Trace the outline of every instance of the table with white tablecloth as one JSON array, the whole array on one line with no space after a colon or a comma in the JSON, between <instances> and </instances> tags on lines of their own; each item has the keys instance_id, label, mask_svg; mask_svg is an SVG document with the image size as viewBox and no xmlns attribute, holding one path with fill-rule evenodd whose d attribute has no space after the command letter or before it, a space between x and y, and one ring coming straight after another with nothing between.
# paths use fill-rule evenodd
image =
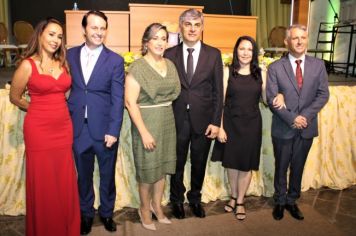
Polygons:
<instances>
[{"instance_id":1,"label":"table with white tablecloth","mask_svg":"<svg viewBox=\"0 0 356 236\"><path fill-rule=\"evenodd\" d=\"M319 114L319 137L315 138L306 163L302 183L302 192L312 188L318 188L325 186L335 189L343 189L356 183L356 90L356 86L330 86L330 97L329 101ZM0 215L16 215L25 214L25 161L23 135L22 130L25 113L9 102L9 89L0 89ZM132 150L130 129L131 123L127 111L125 111L116 166L116 176L117 195L115 205L115 211L125 207L138 207L139 201ZM269 109L260 103L263 122L263 134L260 166L259 171L254 171L252 180L247 195L264 196L272 196L273 190L274 158L270 132L272 115ZM202 191L202 201L207 202L219 199L226 199L229 195L229 189L226 174L220 163L208 161L205 180ZM95 192L98 197L99 178L97 164L95 170ZM189 190L190 162L186 165L185 183ZM168 204L169 196L169 182L167 180L163 202ZM97 206L99 202L96 198L95 205Z\"/></svg>"}]
</instances>

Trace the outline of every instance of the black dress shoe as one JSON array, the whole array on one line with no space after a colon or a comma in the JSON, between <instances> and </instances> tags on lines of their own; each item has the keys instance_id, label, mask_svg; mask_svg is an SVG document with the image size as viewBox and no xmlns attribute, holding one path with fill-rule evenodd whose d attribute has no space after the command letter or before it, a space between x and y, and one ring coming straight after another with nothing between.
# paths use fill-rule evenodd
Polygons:
<instances>
[{"instance_id":1,"label":"black dress shoe","mask_svg":"<svg viewBox=\"0 0 356 236\"><path fill-rule=\"evenodd\" d=\"M100 217L100 220L103 224L106 230L110 232L115 232L117 230L116 225L116 224L111 217L106 218L104 217Z\"/></svg>"},{"instance_id":2,"label":"black dress shoe","mask_svg":"<svg viewBox=\"0 0 356 236\"><path fill-rule=\"evenodd\" d=\"M183 219L185 218L185 214L184 207L182 203L172 203L172 214L173 214L175 218L179 219Z\"/></svg>"},{"instance_id":3,"label":"black dress shoe","mask_svg":"<svg viewBox=\"0 0 356 236\"><path fill-rule=\"evenodd\" d=\"M282 219L284 215L284 211L285 207L284 205L276 204L273 210L273 213L272 214L274 219L276 220L280 220Z\"/></svg>"},{"instance_id":4,"label":"black dress shoe","mask_svg":"<svg viewBox=\"0 0 356 236\"><path fill-rule=\"evenodd\" d=\"M81 217L81 224L80 231L81 235L86 235L90 233L91 231L92 226L93 222L93 218L87 217Z\"/></svg>"},{"instance_id":5,"label":"black dress shoe","mask_svg":"<svg viewBox=\"0 0 356 236\"><path fill-rule=\"evenodd\" d=\"M196 217L204 218L205 216L205 211L201 204L199 203L190 203L189 205L191 209L191 210Z\"/></svg>"},{"instance_id":6,"label":"black dress shoe","mask_svg":"<svg viewBox=\"0 0 356 236\"><path fill-rule=\"evenodd\" d=\"M298 207L297 204L292 204L294 205L287 204L285 207L288 212L289 210L289 212L293 218L297 219L298 220L303 220L304 218L303 214Z\"/></svg>"}]
</instances>

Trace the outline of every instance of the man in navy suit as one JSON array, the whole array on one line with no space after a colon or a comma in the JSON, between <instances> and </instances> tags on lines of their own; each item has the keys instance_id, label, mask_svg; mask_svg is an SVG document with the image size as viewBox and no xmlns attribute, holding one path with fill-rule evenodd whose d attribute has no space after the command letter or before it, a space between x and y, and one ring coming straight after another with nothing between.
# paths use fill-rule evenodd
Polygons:
<instances>
[{"instance_id":1,"label":"man in navy suit","mask_svg":"<svg viewBox=\"0 0 356 236\"><path fill-rule=\"evenodd\" d=\"M67 58L70 66L70 70L72 77L72 87L68 100L68 104L73 124L74 134L74 142L73 147L78 175L78 183L80 199L81 219L81 234L87 234L90 232L95 212L93 206L95 197L93 187L94 158L97 157L100 174L100 206L98 210L101 219L107 231L116 231L116 225L112 219L116 195L115 178L115 165L117 157L118 141L123 116L124 70L124 62L122 57L107 48L103 44L108 27L106 15L99 11L90 11L83 16L82 25L85 37L85 43L80 46L72 48L68 51Z\"/></svg>"},{"instance_id":2,"label":"man in navy suit","mask_svg":"<svg viewBox=\"0 0 356 236\"><path fill-rule=\"evenodd\" d=\"M307 28L302 25L292 25L287 29L285 43L289 50L289 54L270 65L268 69L268 77L266 89L267 95L267 101L273 113L272 124L272 139L275 159L274 194L275 206L273 212L273 216L275 220L279 220L283 218L283 213L285 208L295 219L301 220L305 218L295 202L300 196L302 175L305 162L312 144L313 140L318 134L317 114L328 101L329 94L326 69L323 61L306 55L308 40ZM275 108L274 99L279 92L284 95L285 105L282 109ZM290 169L289 178L289 183L287 189L287 174L288 168Z\"/></svg>"},{"instance_id":3,"label":"man in navy suit","mask_svg":"<svg viewBox=\"0 0 356 236\"><path fill-rule=\"evenodd\" d=\"M191 172L191 188L187 195L190 207L194 215L198 217L205 217L205 212L201 204L201 191L204 179L207 160L212 139L217 136L220 126L223 102L223 66L221 57L221 53L218 49L205 44L200 41L203 29L203 14L195 9L189 9L182 13L179 20L180 29L182 34L183 42L175 47L166 50L165 57L169 58L176 66L179 76L181 84L181 94L173 104L174 113L177 132L177 157L176 174L171 176L170 200L172 204L173 215L180 220L185 217L183 205L185 199L184 196L186 189L183 183L184 168L187 160L188 149L190 148Z\"/></svg>"}]
</instances>

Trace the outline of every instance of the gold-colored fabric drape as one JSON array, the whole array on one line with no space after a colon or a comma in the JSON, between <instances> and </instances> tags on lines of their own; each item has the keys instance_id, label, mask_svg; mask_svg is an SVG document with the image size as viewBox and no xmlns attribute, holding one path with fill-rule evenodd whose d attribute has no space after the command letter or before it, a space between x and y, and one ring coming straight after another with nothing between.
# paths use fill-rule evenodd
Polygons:
<instances>
[{"instance_id":1,"label":"gold-colored fabric drape","mask_svg":"<svg viewBox=\"0 0 356 236\"><path fill-rule=\"evenodd\" d=\"M291 4L281 4L279 0L251 0L251 12L253 16L258 16L257 27L257 40L258 46L264 48L268 47L268 37L269 33L273 27L278 26L283 26L288 27L290 23L290 14Z\"/></svg>"},{"instance_id":2,"label":"gold-colored fabric drape","mask_svg":"<svg viewBox=\"0 0 356 236\"><path fill-rule=\"evenodd\" d=\"M330 86L330 97L329 101L319 114L319 137L315 138L305 166L302 183L302 191L323 186L338 189L343 189L356 184L356 144L355 140L356 134L356 86ZM25 214L25 163L22 127L25 113L21 111L9 102L9 90L0 89L0 215L16 215ZM115 211L125 207L139 207L139 199L132 151L130 129L131 123L127 112L125 110L124 121L121 132L115 178L117 189L117 195L115 205ZM271 119L272 115L269 109L260 103L263 122L261 158L259 171L254 171L252 180L247 195L264 196L272 196L273 192L274 165L273 148L271 141ZM226 199L229 195L229 190L226 173L221 163L208 161L205 180L202 191L202 201L207 202L219 199ZM96 164L94 178L94 185L96 196L95 205L97 208L99 201L98 187L99 183L99 172ZM184 181L188 190L190 185L190 162L186 166ZM169 203L169 176L166 185L163 203Z\"/></svg>"},{"instance_id":3,"label":"gold-colored fabric drape","mask_svg":"<svg viewBox=\"0 0 356 236\"><path fill-rule=\"evenodd\" d=\"M10 0L0 0L0 22L3 22L7 27L8 29L9 27L8 23L9 17L9 11L8 13L9 8L9 4L8 1Z\"/></svg>"},{"instance_id":4,"label":"gold-colored fabric drape","mask_svg":"<svg viewBox=\"0 0 356 236\"><path fill-rule=\"evenodd\" d=\"M9 90L4 89L0 89L0 214L13 215L25 214L25 161L24 154L25 148L23 140L23 121L25 113L21 111L15 106L9 102Z\"/></svg>"},{"instance_id":5,"label":"gold-colored fabric drape","mask_svg":"<svg viewBox=\"0 0 356 236\"><path fill-rule=\"evenodd\" d=\"M348 187L350 183L356 184L356 108L356 86L330 86L330 98L325 108L321 110L318 117L319 137L314 140L305 166L302 183L302 190L306 190L310 188L318 188L325 186L336 189L342 189Z\"/></svg>"}]
</instances>

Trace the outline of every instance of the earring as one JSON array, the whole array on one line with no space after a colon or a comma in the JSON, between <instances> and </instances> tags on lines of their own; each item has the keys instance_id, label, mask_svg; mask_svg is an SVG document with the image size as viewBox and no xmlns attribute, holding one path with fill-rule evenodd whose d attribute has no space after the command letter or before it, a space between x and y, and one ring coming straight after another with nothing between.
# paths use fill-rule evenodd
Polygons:
<instances>
[{"instance_id":1,"label":"earring","mask_svg":"<svg viewBox=\"0 0 356 236\"><path fill-rule=\"evenodd\" d=\"M147 51L147 45L144 45L144 51Z\"/></svg>"}]
</instances>

